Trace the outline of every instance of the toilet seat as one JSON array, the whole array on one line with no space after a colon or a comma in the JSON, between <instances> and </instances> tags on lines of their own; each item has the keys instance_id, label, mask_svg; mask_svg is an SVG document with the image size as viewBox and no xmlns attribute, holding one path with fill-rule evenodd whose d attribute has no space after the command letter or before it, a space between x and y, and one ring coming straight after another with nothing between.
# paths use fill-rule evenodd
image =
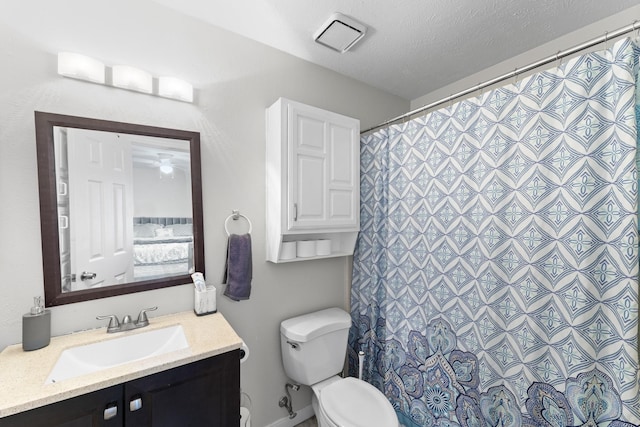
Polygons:
<instances>
[{"instance_id":1,"label":"toilet seat","mask_svg":"<svg viewBox=\"0 0 640 427\"><path fill-rule=\"evenodd\" d=\"M398 427L398 419L392 406L385 396L373 386L356 378L349 377L331 384L321 390L319 402L320 409L330 422L336 426L345 427Z\"/></svg>"}]
</instances>

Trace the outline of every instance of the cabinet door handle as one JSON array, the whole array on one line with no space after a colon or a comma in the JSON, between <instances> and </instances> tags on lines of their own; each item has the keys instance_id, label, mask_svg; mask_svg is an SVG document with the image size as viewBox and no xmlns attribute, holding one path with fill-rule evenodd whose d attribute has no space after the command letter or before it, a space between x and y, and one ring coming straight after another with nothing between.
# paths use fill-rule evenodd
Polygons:
<instances>
[{"instance_id":1,"label":"cabinet door handle","mask_svg":"<svg viewBox=\"0 0 640 427\"><path fill-rule=\"evenodd\" d=\"M141 397L137 397L137 398L131 400L130 403L129 408L130 406L130 412L133 412L141 409L143 405L142 406L142 401Z\"/></svg>"},{"instance_id":2,"label":"cabinet door handle","mask_svg":"<svg viewBox=\"0 0 640 427\"><path fill-rule=\"evenodd\" d=\"M108 404L104 411L104 421L109 420L117 416L118 409L117 404L118 403L111 403L109 404Z\"/></svg>"},{"instance_id":3,"label":"cabinet door handle","mask_svg":"<svg viewBox=\"0 0 640 427\"><path fill-rule=\"evenodd\" d=\"M294 222L296 222L298 217L298 212L297 203L294 203L293 208L294 206Z\"/></svg>"}]
</instances>

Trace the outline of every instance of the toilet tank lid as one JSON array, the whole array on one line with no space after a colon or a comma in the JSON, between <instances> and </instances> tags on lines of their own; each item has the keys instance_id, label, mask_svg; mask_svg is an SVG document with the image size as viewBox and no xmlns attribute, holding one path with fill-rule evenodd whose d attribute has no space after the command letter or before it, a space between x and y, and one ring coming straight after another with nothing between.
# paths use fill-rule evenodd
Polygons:
<instances>
[{"instance_id":1,"label":"toilet tank lid","mask_svg":"<svg viewBox=\"0 0 640 427\"><path fill-rule=\"evenodd\" d=\"M338 308L330 308L315 312L282 321L280 328L281 334L287 338L296 342L305 342L313 339L328 333L343 329L348 329L351 325L351 318L349 314L343 310Z\"/></svg>"}]
</instances>

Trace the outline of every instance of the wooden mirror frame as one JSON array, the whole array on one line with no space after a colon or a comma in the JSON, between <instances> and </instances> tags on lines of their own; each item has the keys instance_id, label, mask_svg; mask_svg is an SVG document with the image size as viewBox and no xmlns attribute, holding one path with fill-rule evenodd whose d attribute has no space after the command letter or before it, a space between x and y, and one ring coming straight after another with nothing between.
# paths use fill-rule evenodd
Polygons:
<instances>
[{"instance_id":1,"label":"wooden mirror frame","mask_svg":"<svg viewBox=\"0 0 640 427\"><path fill-rule=\"evenodd\" d=\"M193 251L195 271L205 273L204 250L203 215L200 143L200 134L195 132L65 115L35 111L35 122L38 176L39 182L41 232L45 303L48 307L85 301L173 286L191 283L192 279L188 274L157 279L146 280L118 285L62 293L62 284L59 241L54 140L54 126L64 127L186 140L190 146L193 229L194 246Z\"/></svg>"}]
</instances>

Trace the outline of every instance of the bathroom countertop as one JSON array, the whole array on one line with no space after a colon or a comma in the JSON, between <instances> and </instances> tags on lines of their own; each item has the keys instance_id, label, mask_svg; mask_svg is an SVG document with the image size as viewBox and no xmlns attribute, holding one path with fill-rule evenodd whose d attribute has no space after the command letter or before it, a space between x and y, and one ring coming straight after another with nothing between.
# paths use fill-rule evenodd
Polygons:
<instances>
[{"instance_id":1,"label":"bathroom countertop","mask_svg":"<svg viewBox=\"0 0 640 427\"><path fill-rule=\"evenodd\" d=\"M25 352L20 344L9 346L0 353L0 418L53 403L142 377L240 348L243 342L220 313L199 317L191 311L163 316L150 318L150 326L131 331L107 334L105 328L89 330L51 338L50 346L37 350ZM132 362L50 384L44 383L62 351L68 348L119 337L125 334L131 335L178 324L182 325L190 348Z\"/></svg>"}]
</instances>

